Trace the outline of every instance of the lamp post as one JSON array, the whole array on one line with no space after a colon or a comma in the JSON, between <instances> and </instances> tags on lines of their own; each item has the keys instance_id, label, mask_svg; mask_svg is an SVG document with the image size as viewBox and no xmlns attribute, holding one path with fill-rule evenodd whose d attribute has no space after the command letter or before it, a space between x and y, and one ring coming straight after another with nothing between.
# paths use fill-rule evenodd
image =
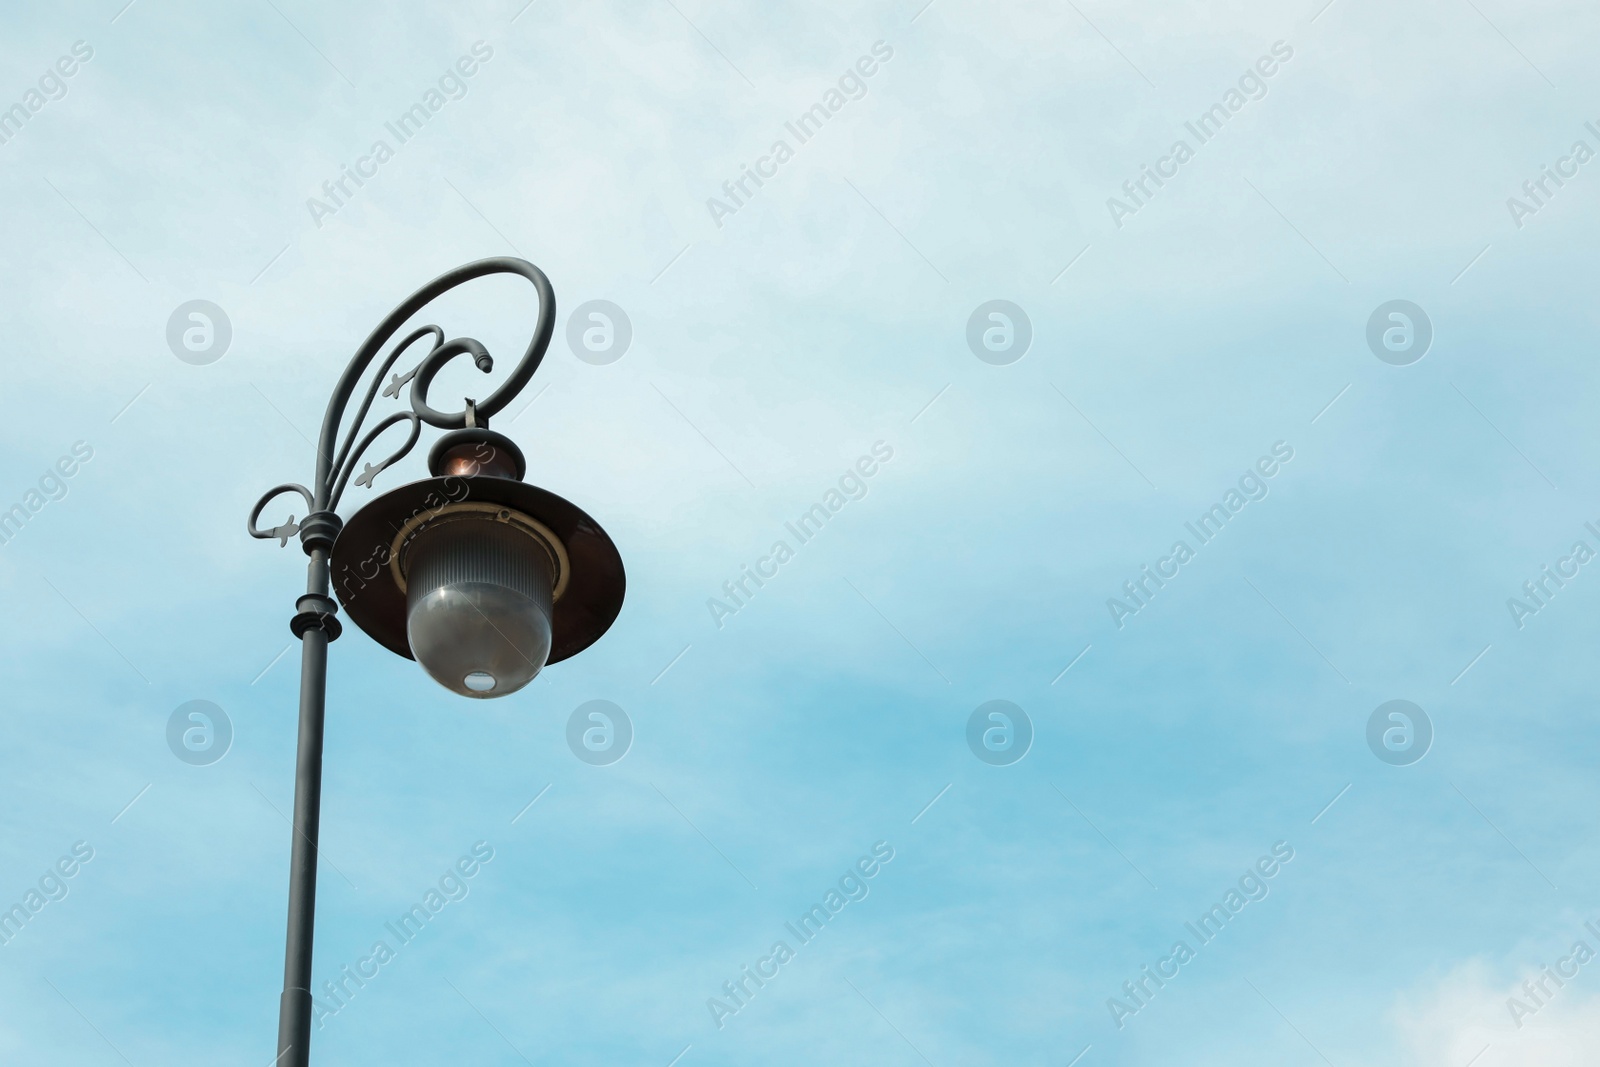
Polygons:
<instances>
[{"instance_id":1,"label":"lamp post","mask_svg":"<svg viewBox=\"0 0 1600 1067\"><path fill-rule=\"evenodd\" d=\"M546 665L578 653L603 635L620 612L626 583L618 549L593 518L559 496L523 482L526 463L516 444L487 425L530 381L550 343L555 321L555 298L544 272L519 258L488 258L456 268L424 286L393 310L359 348L334 387L320 432L313 487L278 485L257 502L246 525L251 536L286 543L296 533L310 559L306 593L298 599L290 630L303 642L285 973L275 1067L307 1067L312 1016L311 976L328 644L341 634L338 607L382 646L418 662L433 679L462 696L493 699L522 689ZM483 373L492 371L493 357L472 337L451 339L435 324L416 328L384 356L347 431L343 426L347 407L369 367L399 329L436 298L467 281L501 273L522 276L535 288L539 317L528 348L506 381L483 402L465 399L462 411L443 413L427 403L433 377L453 358L468 354ZM366 462L354 482L370 488L377 475L413 450L424 423L445 430L429 452L430 478L393 489L342 521L335 510L367 448L386 430L404 421L411 427L406 443L380 463ZM298 493L306 502L305 518L263 530L256 525L266 504L287 493ZM386 374L383 396L396 400L409 382L409 409L390 413L359 437ZM410 373L390 372L399 357L426 336L432 347Z\"/></svg>"}]
</instances>

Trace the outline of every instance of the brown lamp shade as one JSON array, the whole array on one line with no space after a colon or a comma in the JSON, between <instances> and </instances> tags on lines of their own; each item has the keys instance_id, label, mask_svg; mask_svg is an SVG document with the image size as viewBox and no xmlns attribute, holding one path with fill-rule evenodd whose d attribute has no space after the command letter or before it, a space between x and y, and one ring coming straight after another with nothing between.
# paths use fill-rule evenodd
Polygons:
<instances>
[{"instance_id":1,"label":"brown lamp shade","mask_svg":"<svg viewBox=\"0 0 1600 1067\"><path fill-rule=\"evenodd\" d=\"M460 677L435 677L454 690L470 696L502 696L543 651L538 616L548 617L548 655L515 685L518 689L544 665L574 656L602 636L621 612L626 582L620 553L598 523L572 503L550 492L481 467L478 476L439 476L402 486L374 500L347 520L329 556L333 590L349 619L387 649ZM426 608L438 616L419 631L424 641L455 643L459 656L439 652L432 644L419 656L411 643ZM481 669L494 683L466 676L481 672L473 664L495 664ZM439 458L446 465L453 459L447 448Z\"/></svg>"}]
</instances>

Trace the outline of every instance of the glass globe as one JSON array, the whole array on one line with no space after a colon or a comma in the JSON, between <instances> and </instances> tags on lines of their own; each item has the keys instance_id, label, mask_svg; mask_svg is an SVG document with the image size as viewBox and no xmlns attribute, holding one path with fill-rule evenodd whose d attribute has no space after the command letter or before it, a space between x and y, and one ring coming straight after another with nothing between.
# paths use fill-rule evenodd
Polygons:
<instances>
[{"instance_id":1,"label":"glass globe","mask_svg":"<svg viewBox=\"0 0 1600 1067\"><path fill-rule=\"evenodd\" d=\"M452 691L467 697L489 698L507 695L525 687L545 665L551 650L551 558L532 535L491 514L447 519L422 527L407 547L407 637L413 656L431 677Z\"/></svg>"}]
</instances>

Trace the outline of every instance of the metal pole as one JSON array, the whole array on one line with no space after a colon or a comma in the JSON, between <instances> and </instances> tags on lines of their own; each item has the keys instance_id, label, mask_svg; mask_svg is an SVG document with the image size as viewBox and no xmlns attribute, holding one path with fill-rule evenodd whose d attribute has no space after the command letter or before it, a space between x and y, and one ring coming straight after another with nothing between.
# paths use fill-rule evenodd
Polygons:
<instances>
[{"instance_id":1,"label":"metal pole","mask_svg":"<svg viewBox=\"0 0 1600 1067\"><path fill-rule=\"evenodd\" d=\"M292 628L302 641L302 661L284 985L280 1000L278 1056L272 1067L308 1067L312 1009L311 993L317 865L328 643L340 633L333 602L328 596L328 551L319 537L303 537L310 559L307 594L298 601Z\"/></svg>"}]
</instances>

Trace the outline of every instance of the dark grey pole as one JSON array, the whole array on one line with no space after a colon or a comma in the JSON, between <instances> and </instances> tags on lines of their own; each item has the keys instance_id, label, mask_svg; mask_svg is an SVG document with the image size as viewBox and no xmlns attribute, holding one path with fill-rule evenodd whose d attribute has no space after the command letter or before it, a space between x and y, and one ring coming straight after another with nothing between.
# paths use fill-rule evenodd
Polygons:
<instances>
[{"instance_id":1,"label":"dark grey pole","mask_svg":"<svg viewBox=\"0 0 1600 1067\"><path fill-rule=\"evenodd\" d=\"M280 1000L278 1056L272 1067L308 1067L312 1012L312 968L328 643L340 634L333 601L328 595L328 550L339 529L337 517L323 511L307 517L300 535L310 558L307 594L297 602L298 612L290 626L303 643L284 984Z\"/></svg>"}]
</instances>

